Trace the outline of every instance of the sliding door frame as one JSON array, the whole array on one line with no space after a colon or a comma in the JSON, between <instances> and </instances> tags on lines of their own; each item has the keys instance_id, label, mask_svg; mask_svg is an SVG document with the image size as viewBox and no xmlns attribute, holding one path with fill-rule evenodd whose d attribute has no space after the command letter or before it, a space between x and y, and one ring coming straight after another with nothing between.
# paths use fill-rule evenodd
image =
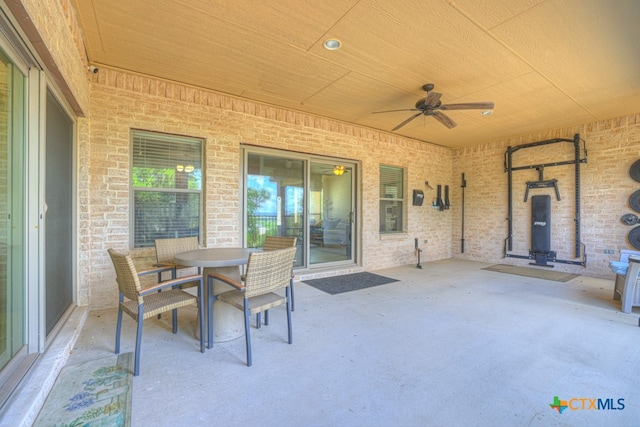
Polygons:
<instances>
[{"instance_id":1,"label":"sliding door frame","mask_svg":"<svg viewBox=\"0 0 640 427\"><path fill-rule=\"evenodd\" d=\"M260 147L246 144L241 145L240 167L241 199L239 216L242 222L241 233L242 245L247 246L247 211L246 207L247 193L247 168L248 156L251 154L285 158L295 160L302 160L304 164L304 215L303 238L305 243L303 265L295 268L297 272L318 270L319 269L338 268L361 265L360 225L361 211L360 206L361 194L360 190L361 186L361 165L359 161L350 159L311 154ZM311 162L331 165L342 164L352 170L351 189L352 214L350 219L351 235L351 256L350 260L310 264L310 226L309 222L310 190L310 166Z\"/></svg>"}]
</instances>

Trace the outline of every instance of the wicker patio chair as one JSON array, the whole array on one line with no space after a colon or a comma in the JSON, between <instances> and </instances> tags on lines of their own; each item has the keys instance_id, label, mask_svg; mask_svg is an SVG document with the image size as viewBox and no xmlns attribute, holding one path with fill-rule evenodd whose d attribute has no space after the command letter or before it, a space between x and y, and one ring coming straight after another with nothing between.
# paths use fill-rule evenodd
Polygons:
<instances>
[{"instance_id":1,"label":"wicker patio chair","mask_svg":"<svg viewBox=\"0 0 640 427\"><path fill-rule=\"evenodd\" d=\"M156 239L155 242L156 256L157 262L156 266L161 267L167 266L172 268L172 278L176 278L181 275L193 275L200 272L200 269L195 267L185 266L175 264L174 257L178 253L200 249L199 248L198 238L194 236L192 237L176 238ZM178 274L178 270L182 270L180 275ZM193 283L192 286L197 286L197 283Z\"/></svg>"},{"instance_id":2,"label":"wicker patio chair","mask_svg":"<svg viewBox=\"0 0 640 427\"><path fill-rule=\"evenodd\" d=\"M624 277L624 285L621 297L622 302L621 306L623 313L631 313L633 306L640 306L640 256L635 256L633 255L628 257L629 265L626 274Z\"/></svg>"},{"instance_id":3,"label":"wicker patio chair","mask_svg":"<svg viewBox=\"0 0 640 427\"><path fill-rule=\"evenodd\" d=\"M184 276L197 274L201 274L201 269L194 267L178 265L174 263L174 256L179 253L199 249L198 239L195 235L191 237L156 239L155 243L157 264L154 266L161 267L171 267L171 278L174 279L180 276ZM197 286L197 282L193 281L182 286L182 289ZM158 273L158 282L163 281L163 274L164 270ZM157 319L161 319L161 314L159 314Z\"/></svg>"},{"instance_id":4,"label":"wicker patio chair","mask_svg":"<svg viewBox=\"0 0 640 427\"><path fill-rule=\"evenodd\" d=\"M168 271L168 267L159 267L138 272L135 267L131 258L128 254L119 253L110 248L108 252L114 265L119 291L119 299L115 349L117 355L120 351L120 341L122 318L122 313L125 312L137 322L137 329L135 355L134 377L139 374L139 369L143 320L168 311L173 311L172 327L173 333L177 332L178 324L177 309L194 303L198 304L198 314L200 322L200 351L205 352L204 337L204 320L203 307L201 300L203 289L203 283L202 276L198 275L188 276L161 282L148 288L142 289L139 278L140 276ZM198 295L195 296L180 289L180 286L192 282L198 282Z\"/></svg>"},{"instance_id":5,"label":"wicker patio chair","mask_svg":"<svg viewBox=\"0 0 640 427\"><path fill-rule=\"evenodd\" d=\"M265 236L265 239L263 247L263 251L269 251L281 249L289 247L296 247L297 237L271 236ZM291 304L291 311L295 311L295 302L293 285L293 281L295 277L292 271L290 280ZM262 323L260 313L256 314L256 327L260 328ZM265 313L265 325L268 325L268 317L269 313L268 309ZM240 277L243 282L244 280L244 275Z\"/></svg>"},{"instance_id":6,"label":"wicker patio chair","mask_svg":"<svg viewBox=\"0 0 640 427\"><path fill-rule=\"evenodd\" d=\"M296 247L297 237L266 236L265 241L263 247L263 251L268 251L281 249L289 247ZM295 311L295 302L293 284L294 275L292 271L290 280L291 304L291 311ZM268 311L265 311L265 324L268 324Z\"/></svg>"},{"instance_id":7,"label":"wicker patio chair","mask_svg":"<svg viewBox=\"0 0 640 427\"><path fill-rule=\"evenodd\" d=\"M247 366L252 365L250 334L250 316L265 311L285 303L286 307L288 330L288 343L292 344L291 306L290 301L290 290L291 270L295 257L296 247L289 247L284 249L251 253L248 261L246 273L244 277L244 283L240 283L226 276L211 273L207 275L209 292L208 310L209 338L209 343L213 343L212 336L213 290L213 280L219 280L237 289L217 295L217 299L234 307L244 312ZM274 292L285 287L285 297Z\"/></svg>"}]
</instances>

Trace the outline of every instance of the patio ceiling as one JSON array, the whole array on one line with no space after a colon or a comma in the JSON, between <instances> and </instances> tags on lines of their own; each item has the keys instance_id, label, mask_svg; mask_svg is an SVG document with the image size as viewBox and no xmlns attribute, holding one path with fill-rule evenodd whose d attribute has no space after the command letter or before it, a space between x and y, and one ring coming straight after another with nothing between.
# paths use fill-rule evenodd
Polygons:
<instances>
[{"instance_id":1,"label":"patio ceiling","mask_svg":"<svg viewBox=\"0 0 640 427\"><path fill-rule=\"evenodd\" d=\"M492 115L482 116L479 110L459 110L446 112L458 125L450 130L431 117L420 116L395 133L448 147L456 148L543 130L574 125L640 112L640 3L636 0L418 0L328 0L320 1L294 0L265 1L251 0L73 0L82 26L90 63L178 82L390 132L397 125L412 115L412 111L370 114L375 111L413 108L417 100L425 96L421 86L433 82L443 104L492 100L496 104ZM323 48L323 42L331 37L341 41L342 47L332 52Z\"/></svg>"}]
</instances>

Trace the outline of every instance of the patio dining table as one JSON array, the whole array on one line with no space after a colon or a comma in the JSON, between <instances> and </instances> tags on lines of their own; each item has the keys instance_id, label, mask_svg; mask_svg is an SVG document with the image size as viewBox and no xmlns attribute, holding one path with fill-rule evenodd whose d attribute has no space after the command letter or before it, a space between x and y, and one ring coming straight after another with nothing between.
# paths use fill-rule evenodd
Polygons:
<instances>
[{"instance_id":1,"label":"patio dining table","mask_svg":"<svg viewBox=\"0 0 640 427\"><path fill-rule=\"evenodd\" d=\"M220 342L229 341L241 337L244 333L244 320L242 312L229 305L214 300L213 317L208 314L208 295L210 291L215 295L232 290L230 286L215 280L211 291L207 284L206 277L209 272L224 275L240 282L240 266L247 264L250 253L261 250L256 248L205 248L175 254L174 259L177 264L188 266L201 267L205 281L203 301L205 314L207 321L208 345L210 349L213 342ZM215 325L212 329L211 321ZM200 329L196 328L196 333Z\"/></svg>"}]
</instances>

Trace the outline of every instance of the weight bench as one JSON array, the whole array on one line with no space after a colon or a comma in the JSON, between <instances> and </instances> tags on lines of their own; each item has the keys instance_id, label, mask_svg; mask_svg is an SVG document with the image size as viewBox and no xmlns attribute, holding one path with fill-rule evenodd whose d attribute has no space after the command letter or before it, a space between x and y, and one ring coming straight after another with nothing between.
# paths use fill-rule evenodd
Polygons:
<instances>
[{"instance_id":1,"label":"weight bench","mask_svg":"<svg viewBox=\"0 0 640 427\"><path fill-rule=\"evenodd\" d=\"M611 261L609 265L612 271L616 274L613 297L614 300L621 300L621 308L624 313L630 313L633 306L640 306L640 252L636 251L621 250L620 261Z\"/></svg>"}]
</instances>

